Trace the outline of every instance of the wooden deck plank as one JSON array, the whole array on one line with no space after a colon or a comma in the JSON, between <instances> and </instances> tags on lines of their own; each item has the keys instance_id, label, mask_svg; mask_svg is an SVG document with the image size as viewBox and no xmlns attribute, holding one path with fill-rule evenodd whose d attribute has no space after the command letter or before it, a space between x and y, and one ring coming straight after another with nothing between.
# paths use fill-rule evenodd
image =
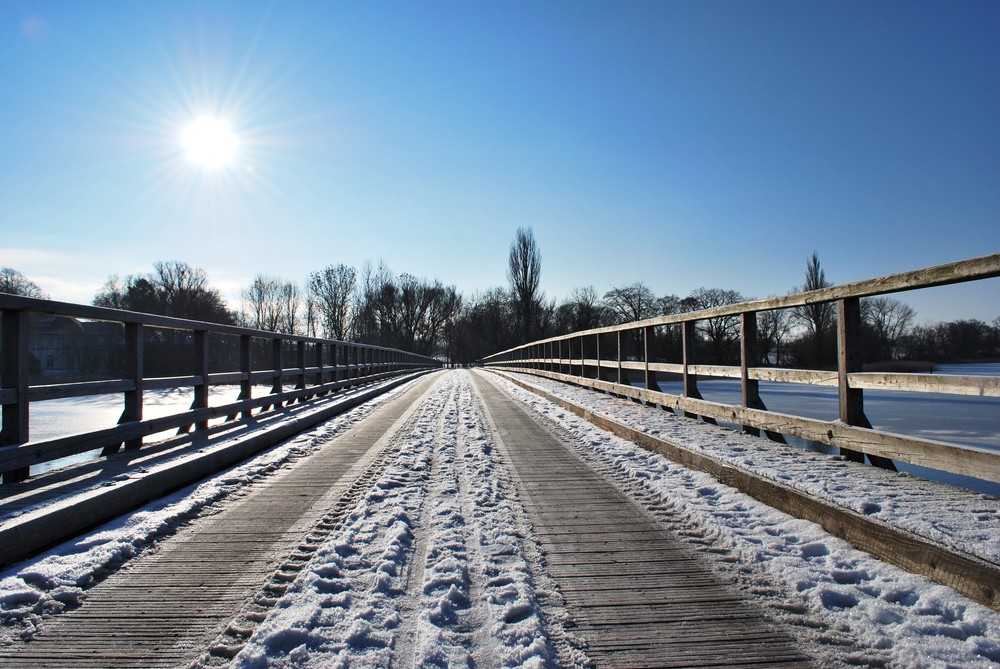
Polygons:
<instances>
[{"instance_id":1,"label":"wooden deck plank","mask_svg":"<svg viewBox=\"0 0 1000 669\"><path fill-rule=\"evenodd\" d=\"M809 666L812 662L784 633L764 620L749 602L717 580L706 560L673 536L656 520L592 470L575 453L482 374L474 374L474 386L481 397L502 452L513 470L522 502L530 518L546 562L546 572L556 581L577 635L584 640L585 651L597 667Z\"/></svg>"},{"instance_id":2,"label":"wooden deck plank","mask_svg":"<svg viewBox=\"0 0 1000 669\"><path fill-rule=\"evenodd\" d=\"M252 487L246 495L215 514L199 518L89 591L81 607L48 620L32 642L0 648L0 665L27 669L57 667L186 667L204 652L238 610L267 588L275 571L313 534L313 529L386 445L378 441L423 396L434 380L428 377L375 412L357 426L323 445L317 452L292 464ZM267 538L252 530L263 525L270 526Z\"/></svg>"}]
</instances>

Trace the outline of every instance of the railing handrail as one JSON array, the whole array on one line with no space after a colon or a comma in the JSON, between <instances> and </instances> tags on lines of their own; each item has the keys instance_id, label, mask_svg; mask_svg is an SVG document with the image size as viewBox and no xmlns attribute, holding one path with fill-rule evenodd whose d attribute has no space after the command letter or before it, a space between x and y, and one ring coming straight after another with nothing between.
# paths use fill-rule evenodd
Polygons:
<instances>
[{"instance_id":1,"label":"railing handrail","mask_svg":"<svg viewBox=\"0 0 1000 669\"><path fill-rule=\"evenodd\" d=\"M781 439L783 433L839 447L850 460L863 461L866 454L873 464L893 468L894 460L1000 483L1000 452L874 430L864 411L863 390L872 388L960 395L1000 396L1000 377L939 376L913 373L864 373L861 360L861 298L1000 277L1000 253L975 258L816 290L669 315L606 327L595 328L535 341L487 356L480 361L485 366L544 376L683 411L687 415L742 424L745 432ZM836 302L837 369L833 371L801 370L761 366L756 347L758 312ZM835 422L769 412L760 396L758 384L760 380L837 386L840 417ZM696 358L696 323L707 319L739 317L740 364L701 365ZM703 400L697 386L698 375L738 378L741 384L741 404L727 404ZM681 363L651 360L656 340L655 327L683 325L680 345ZM656 379L657 372L672 372L683 376L682 394L662 393ZM622 333L637 333L633 360L622 355ZM601 335L617 334L617 348L604 357L601 352ZM628 369L643 375L645 389L627 383ZM596 339L596 356L588 357L584 348L588 337ZM617 370L617 382L604 379L605 370Z\"/></svg>"},{"instance_id":2,"label":"railing handrail","mask_svg":"<svg viewBox=\"0 0 1000 669\"><path fill-rule=\"evenodd\" d=\"M0 471L6 484L26 479L29 464L42 464L72 454L103 447L106 456L125 446L128 450L142 447L142 437L169 428L208 430L208 420L222 412L228 421L250 416L253 409L277 409L287 401L304 401L344 388L442 364L434 358L389 347L267 331L238 326L11 295L0 293L0 311L3 321L3 358L0 367L0 404L3 412L0 433ZM29 316L38 315L121 324L123 338L103 345L108 349L123 347L124 371L99 380L56 383L31 383L29 377ZM125 407L117 427L41 441L29 440L29 407L31 402L64 397L122 393ZM146 376L144 368L144 334L149 328L188 331L191 358L184 362L193 369L169 376ZM155 389L194 387L194 398L189 410L150 420L143 420L143 391ZM232 349L234 369L209 372L209 335L239 336L239 355ZM239 383L240 394L236 402L221 408L209 406L209 388L213 385ZM270 368L254 368L252 340L270 342ZM259 381L271 382L271 393L254 398L251 388ZM298 349L288 356L282 349L290 343ZM306 346L313 345L314 357L306 358ZM294 383L293 392L284 387Z\"/></svg>"},{"instance_id":3,"label":"railing handrail","mask_svg":"<svg viewBox=\"0 0 1000 669\"><path fill-rule=\"evenodd\" d=\"M371 344L328 339L266 330L255 329L243 326L232 325L139 312L19 296L0 292L0 311L23 311L35 314L65 316L87 320L126 323L180 330L197 330L226 335L248 335L255 338L270 339L279 338L290 342L350 344L359 348L406 352L399 349Z\"/></svg>"},{"instance_id":4,"label":"railing handrail","mask_svg":"<svg viewBox=\"0 0 1000 669\"><path fill-rule=\"evenodd\" d=\"M611 333L637 329L649 326L661 326L738 315L751 312L760 312L834 302L848 298L863 298L979 280L1000 277L1000 252L975 258L830 287L780 296L751 300L694 311L665 315L627 323L584 330L564 335L559 335L517 346L483 357L483 361L530 346L568 340L582 336Z\"/></svg>"}]
</instances>

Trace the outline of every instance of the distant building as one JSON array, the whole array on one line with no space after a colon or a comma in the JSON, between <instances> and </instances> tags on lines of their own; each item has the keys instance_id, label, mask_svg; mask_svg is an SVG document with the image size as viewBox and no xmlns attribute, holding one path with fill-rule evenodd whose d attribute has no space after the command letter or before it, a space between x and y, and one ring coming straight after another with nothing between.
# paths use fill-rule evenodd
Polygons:
<instances>
[{"instance_id":1,"label":"distant building","mask_svg":"<svg viewBox=\"0 0 1000 669\"><path fill-rule=\"evenodd\" d=\"M29 319L28 344L30 359L30 371L33 383L40 383L70 380L77 378L105 378L117 374L120 357L124 344L124 336L121 324L111 322L83 321L69 317L45 315L34 315Z\"/></svg>"}]
</instances>

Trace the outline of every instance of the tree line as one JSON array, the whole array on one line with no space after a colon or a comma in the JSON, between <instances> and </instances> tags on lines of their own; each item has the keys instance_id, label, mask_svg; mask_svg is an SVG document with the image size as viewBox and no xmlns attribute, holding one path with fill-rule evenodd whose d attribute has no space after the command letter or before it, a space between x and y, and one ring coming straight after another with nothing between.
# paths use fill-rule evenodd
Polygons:
<instances>
[{"instance_id":1,"label":"tree line","mask_svg":"<svg viewBox=\"0 0 1000 669\"><path fill-rule=\"evenodd\" d=\"M150 273L120 277L112 274L93 299L94 305L246 327L394 347L440 358L456 364L470 364L490 354L544 337L732 304L754 299L731 289L698 288L685 297L669 294L658 296L642 281L613 287L601 294L592 286L576 288L562 301L547 298L541 288L542 255L531 229L520 228L509 248L506 284L464 296L455 286L405 273L398 275L382 263L366 263L360 268L336 263L309 273L301 283L259 273L241 292L240 302L234 309L210 283L204 271L179 261L157 262ZM863 357L866 362L906 360L937 361L1000 359L1000 317L990 323L974 320L915 325L916 311L901 301L886 296L862 299ZM758 351L762 364L810 368L834 367L836 363L836 317L833 303L758 313ZM739 318L734 316L698 321L694 351L699 361L709 364L739 364ZM680 326L656 327L652 344L658 360L680 361ZM12 268L0 268L0 292L45 298L43 290ZM809 291L831 286L815 252L807 261L803 284L789 292ZM639 359L643 347L640 332L625 340L625 355Z\"/></svg>"}]
</instances>

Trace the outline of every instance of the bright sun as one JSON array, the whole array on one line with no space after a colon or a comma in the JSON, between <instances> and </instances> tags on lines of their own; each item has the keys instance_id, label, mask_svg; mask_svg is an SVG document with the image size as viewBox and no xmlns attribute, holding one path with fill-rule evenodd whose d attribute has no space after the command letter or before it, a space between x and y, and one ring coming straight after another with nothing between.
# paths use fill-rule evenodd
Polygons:
<instances>
[{"instance_id":1,"label":"bright sun","mask_svg":"<svg viewBox=\"0 0 1000 669\"><path fill-rule=\"evenodd\" d=\"M212 169L222 167L231 163L235 155L239 142L226 120L210 116L202 116L186 126L182 133L181 142L190 160L201 167Z\"/></svg>"}]
</instances>

